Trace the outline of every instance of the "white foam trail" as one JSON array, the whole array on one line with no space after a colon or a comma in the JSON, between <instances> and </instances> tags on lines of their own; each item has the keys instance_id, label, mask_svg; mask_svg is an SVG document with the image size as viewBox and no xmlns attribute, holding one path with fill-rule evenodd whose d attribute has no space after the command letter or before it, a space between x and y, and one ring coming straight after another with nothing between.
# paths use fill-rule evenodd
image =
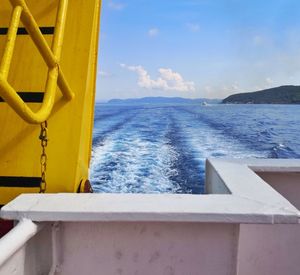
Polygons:
<instances>
[{"instance_id":1,"label":"white foam trail","mask_svg":"<svg viewBox=\"0 0 300 275\"><path fill-rule=\"evenodd\" d=\"M101 146L94 148L91 166L91 179L94 183L94 188L96 192L110 192L114 193L119 192L126 193L130 192L139 193L151 193L174 192L177 187L169 178L177 173L172 167L172 163L176 161L177 155L176 151L168 143L164 136L167 129L166 124L160 124L160 117L142 113L138 117L110 136ZM158 136L149 141L151 134ZM141 127L136 127L138 122ZM142 121L147 121L144 125ZM150 128L153 132L149 131Z\"/></svg>"},{"instance_id":2,"label":"white foam trail","mask_svg":"<svg viewBox=\"0 0 300 275\"><path fill-rule=\"evenodd\" d=\"M180 116L176 117L181 130L184 134L184 138L186 143L188 144L188 148L192 148L195 157L198 161L199 165L202 169L205 164L205 159L212 157L227 157L229 156L233 158L259 158L266 157L266 154L263 152L255 151L248 148L237 140L228 138L225 137L220 130L213 129L206 124L200 120L194 120L192 125L189 124L191 119L191 115L187 114L186 116ZM201 117L201 114L198 115Z\"/></svg>"}]
</instances>

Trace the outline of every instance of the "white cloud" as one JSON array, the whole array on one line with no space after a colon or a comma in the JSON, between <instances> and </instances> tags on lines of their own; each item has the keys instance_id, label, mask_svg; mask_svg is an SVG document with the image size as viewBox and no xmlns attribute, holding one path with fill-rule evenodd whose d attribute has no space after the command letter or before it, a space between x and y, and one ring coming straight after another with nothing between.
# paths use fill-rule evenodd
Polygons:
<instances>
[{"instance_id":1,"label":"white cloud","mask_svg":"<svg viewBox=\"0 0 300 275\"><path fill-rule=\"evenodd\" d=\"M239 92L240 88L238 83L236 82L233 83L229 85L223 85L222 89L223 89L224 92L229 92L234 93Z\"/></svg>"},{"instance_id":2,"label":"white cloud","mask_svg":"<svg viewBox=\"0 0 300 275\"><path fill-rule=\"evenodd\" d=\"M179 73L175 72L168 68L161 68L158 70L160 75L156 80L152 79L146 70L141 66L128 66L125 64L120 64L121 67L137 73L138 77L138 86L148 89L160 89L166 91L175 91L186 92L195 91L195 83L191 81L185 81Z\"/></svg>"},{"instance_id":3,"label":"white cloud","mask_svg":"<svg viewBox=\"0 0 300 275\"><path fill-rule=\"evenodd\" d=\"M103 78L107 78L112 76L112 74L108 72L100 70L99 72L98 70L98 76L102 77Z\"/></svg>"},{"instance_id":4,"label":"white cloud","mask_svg":"<svg viewBox=\"0 0 300 275\"><path fill-rule=\"evenodd\" d=\"M234 92L236 92L240 90L239 84L236 82L232 84L231 87Z\"/></svg>"},{"instance_id":5,"label":"white cloud","mask_svg":"<svg viewBox=\"0 0 300 275\"><path fill-rule=\"evenodd\" d=\"M256 80L256 85L252 86L249 87L248 90L250 92L263 90L271 88L275 86L277 86L276 85L275 81L272 78L268 77L264 77L266 78L261 77Z\"/></svg>"},{"instance_id":6,"label":"white cloud","mask_svg":"<svg viewBox=\"0 0 300 275\"><path fill-rule=\"evenodd\" d=\"M159 30L156 28L152 28L148 31L148 35L151 37L154 37L158 35L159 34Z\"/></svg>"},{"instance_id":7,"label":"white cloud","mask_svg":"<svg viewBox=\"0 0 300 275\"><path fill-rule=\"evenodd\" d=\"M203 86L202 88L204 97L213 98L224 98L232 94L243 92L243 90L240 85L237 81L235 81L231 83L224 83L208 84Z\"/></svg>"},{"instance_id":8,"label":"white cloud","mask_svg":"<svg viewBox=\"0 0 300 275\"><path fill-rule=\"evenodd\" d=\"M255 36L254 36L252 40L253 40L253 44L256 46L258 46L262 44L263 44L264 40L261 36L257 35Z\"/></svg>"},{"instance_id":9,"label":"white cloud","mask_svg":"<svg viewBox=\"0 0 300 275\"><path fill-rule=\"evenodd\" d=\"M210 85L206 85L204 88L204 91L208 94L212 93L213 89Z\"/></svg>"},{"instance_id":10,"label":"white cloud","mask_svg":"<svg viewBox=\"0 0 300 275\"><path fill-rule=\"evenodd\" d=\"M108 1L108 6L110 9L117 10L122 10L125 6L124 4L119 2L115 2L111 0Z\"/></svg>"},{"instance_id":11,"label":"white cloud","mask_svg":"<svg viewBox=\"0 0 300 275\"><path fill-rule=\"evenodd\" d=\"M268 85L272 86L274 82L273 79L272 79L269 77L268 76L265 80L267 84Z\"/></svg>"},{"instance_id":12,"label":"white cloud","mask_svg":"<svg viewBox=\"0 0 300 275\"><path fill-rule=\"evenodd\" d=\"M191 32L197 32L201 29L200 28L199 24L195 23L187 23L186 26Z\"/></svg>"},{"instance_id":13,"label":"white cloud","mask_svg":"<svg viewBox=\"0 0 300 275\"><path fill-rule=\"evenodd\" d=\"M272 45L272 41L269 36L263 35L256 35L252 38L252 42L254 46L259 47L265 46L266 47L270 47Z\"/></svg>"}]
</instances>

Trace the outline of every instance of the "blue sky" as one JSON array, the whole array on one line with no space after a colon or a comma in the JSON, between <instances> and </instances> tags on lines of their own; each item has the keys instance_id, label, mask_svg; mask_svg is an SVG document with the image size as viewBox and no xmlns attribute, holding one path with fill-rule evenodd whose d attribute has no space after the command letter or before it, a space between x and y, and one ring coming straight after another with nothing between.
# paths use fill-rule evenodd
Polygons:
<instances>
[{"instance_id":1,"label":"blue sky","mask_svg":"<svg viewBox=\"0 0 300 275\"><path fill-rule=\"evenodd\" d=\"M97 82L97 101L115 98L124 98L154 96L179 96L189 98L205 97L210 98L223 98L233 93L258 90L281 85L291 84L298 85L300 78L300 0L190 0L103 0L102 9Z\"/></svg>"}]
</instances>

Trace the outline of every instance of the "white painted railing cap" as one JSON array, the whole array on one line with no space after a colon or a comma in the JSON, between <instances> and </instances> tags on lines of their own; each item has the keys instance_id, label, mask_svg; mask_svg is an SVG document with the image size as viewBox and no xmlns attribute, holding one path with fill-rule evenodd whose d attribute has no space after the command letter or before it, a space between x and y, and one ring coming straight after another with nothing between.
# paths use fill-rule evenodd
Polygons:
<instances>
[{"instance_id":1,"label":"white painted railing cap","mask_svg":"<svg viewBox=\"0 0 300 275\"><path fill-rule=\"evenodd\" d=\"M46 194L25 194L21 195L11 202L3 207L0 214L2 218L18 220L26 218L36 221L97 221L101 222L114 221L138 221L145 222L149 221L170 222L200 222L223 223L298 223L299 217L299 212L296 208L252 171L249 166L261 167L266 162L226 160L208 160L207 164L228 188L229 194L186 195L172 194ZM282 169L289 163L289 169L299 170L300 160L289 162L273 162L269 163L268 169L275 169L276 165Z\"/></svg>"}]
</instances>

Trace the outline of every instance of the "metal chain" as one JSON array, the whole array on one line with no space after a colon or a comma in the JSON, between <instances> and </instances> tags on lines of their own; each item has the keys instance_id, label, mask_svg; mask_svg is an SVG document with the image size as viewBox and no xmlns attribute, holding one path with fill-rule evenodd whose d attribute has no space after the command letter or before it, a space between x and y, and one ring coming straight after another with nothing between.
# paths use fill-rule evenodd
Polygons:
<instances>
[{"instance_id":1,"label":"metal chain","mask_svg":"<svg viewBox=\"0 0 300 275\"><path fill-rule=\"evenodd\" d=\"M42 152L40 157L41 173L40 194L41 193L45 193L47 185L46 182L46 177L47 159L46 149L48 142L48 134L47 121L41 123L41 129L40 133L39 138L41 141Z\"/></svg>"}]
</instances>

